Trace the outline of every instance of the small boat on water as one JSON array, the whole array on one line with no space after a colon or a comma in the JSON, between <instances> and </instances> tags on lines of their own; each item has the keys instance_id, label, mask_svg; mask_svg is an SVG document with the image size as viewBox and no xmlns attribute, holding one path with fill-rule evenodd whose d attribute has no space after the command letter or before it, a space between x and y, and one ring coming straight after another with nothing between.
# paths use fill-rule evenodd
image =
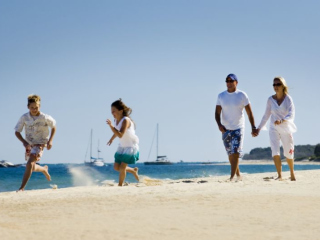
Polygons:
<instances>
[{"instance_id":1,"label":"small boat on water","mask_svg":"<svg viewBox=\"0 0 320 240\"><path fill-rule=\"evenodd\" d=\"M85 160L84 163L86 166L90 166L99 167L105 166L104 159L99 156L99 154L101 151L99 149L99 140L98 143L97 153L98 157L93 157L92 154L92 141L93 131L91 128L90 145L90 160L88 161ZM85 158L86 160L87 153L86 151L86 155Z\"/></svg>"},{"instance_id":2,"label":"small boat on water","mask_svg":"<svg viewBox=\"0 0 320 240\"><path fill-rule=\"evenodd\" d=\"M146 165L172 165L173 163L168 160L167 156L164 155L160 156L158 154L159 136L158 132L159 134L159 124L157 124L156 134L157 138L157 151L156 160L154 161L147 161L143 163ZM151 146L149 153L148 159L149 159L153 143L153 140Z\"/></svg>"},{"instance_id":3,"label":"small boat on water","mask_svg":"<svg viewBox=\"0 0 320 240\"><path fill-rule=\"evenodd\" d=\"M143 163L146 165L172 165L173 163L168 160L167 157L168 156L157 156L157 159L154 161L149 161Z\"/></svg>"},{"instance_id":4,"label":"small boat on water","mask_svg":"<svg viewBox=\"0 0 320 240\"><path fill-rule=\"evenodd\" d=\"M14 164L5 160L1 160L0 162L0 166L1 168L5 168L18 167L22 165L23 164Z\"/></svg>"}]
</instances>

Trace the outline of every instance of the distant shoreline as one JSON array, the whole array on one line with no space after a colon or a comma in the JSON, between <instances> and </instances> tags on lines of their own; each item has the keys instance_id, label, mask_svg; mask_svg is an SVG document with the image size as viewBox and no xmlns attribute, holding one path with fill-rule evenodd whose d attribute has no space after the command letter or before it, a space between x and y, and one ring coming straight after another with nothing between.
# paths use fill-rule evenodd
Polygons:
<instances>
[{"instance_id":1,"label":"distant shoreline","mask_svg":"<svg viewBox=\"0 0 320 240\"><path fill-rule=\"evenodd\" d=\"M274 164L273 160L240 160L239 164L242 165L274 165ZM314 161L304 160L294 161L295 166L296 165L320 165L320 161ZM229 162L223 162L219 163L215 162L213 162L210 164L221 165L229 165ZM284 158L282 161L283 164L286 164L286 160ZM210 162L208 163L202 163L205 165L210 163Z\"/></svg>"}]
</instances>

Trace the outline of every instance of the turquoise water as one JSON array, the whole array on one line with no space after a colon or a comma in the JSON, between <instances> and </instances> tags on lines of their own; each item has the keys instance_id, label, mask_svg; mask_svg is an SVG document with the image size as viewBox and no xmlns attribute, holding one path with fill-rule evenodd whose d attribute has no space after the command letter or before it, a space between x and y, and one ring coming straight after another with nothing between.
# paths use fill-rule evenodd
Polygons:
<instances>
[{"instance_id":1,"label":"turquoise water","mask_svg":"<svg viewBox=\"0 0 320 240\"><path fill-rule=\"evenodd\" d=\"M54 184L58 185L58 188L63 188L77 186L100 185L106 180L111 180L118 181L118 172L114 171L112 164L102 167L88 167L81 164L48 164L52 181L48 182L42 173L33 173L25 189L27 190L36 189L43 189L50 188L50 184ZM139 174L150 178L165 179L197 178L215 176L228 175L230 172L230 165L211 164L191 163L179 163L171 165L157 166L140 164L132 165L132 167L136 166L139 167ZM0 192L13 191L18 190L26 167L19 167L17 168L0 168ZM240 165L241 172L249 174L252 173L275 172L275 167L272 165L264 165L259 164L255 165ZM295 171L306 170L320 169L320 165L307 165L295 165ZM131 174L127 174L126 182L136 182L134 178ZM283 165L283 171L287 171L289 170L287 165Z\"/></svg>"}]
</instances>

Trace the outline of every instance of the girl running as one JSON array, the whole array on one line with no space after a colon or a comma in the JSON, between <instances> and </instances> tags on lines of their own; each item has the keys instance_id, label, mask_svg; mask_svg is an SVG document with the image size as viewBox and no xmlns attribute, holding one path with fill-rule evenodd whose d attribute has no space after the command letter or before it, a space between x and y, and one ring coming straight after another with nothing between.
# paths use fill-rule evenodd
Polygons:
<instances>
[{"instance_id":1,"label":"girl running","mask_svg":"<svg viewBox=\"0 0 320 240\"><path fill-rule=\"evenodd\" d=\"M120 141L119 145L114 157L115 157L114 169L119 172L119 182L118 186L122 186L126 176L126 172L132 173L139 182L138 169L137 167L134 168L128 167L128 164L135 164L139 159L139 145L138 147L139 140L135 133L135 127L133 122L129 116L132 112L132 109L128 107L120 99L112 103L111 108L111 112L114 118L114 126L111 120L107 119L106 121L110 128L113 133L113 135L107 144L110 146L115 138L119 137Z\"/></svg>"}]
</instances>

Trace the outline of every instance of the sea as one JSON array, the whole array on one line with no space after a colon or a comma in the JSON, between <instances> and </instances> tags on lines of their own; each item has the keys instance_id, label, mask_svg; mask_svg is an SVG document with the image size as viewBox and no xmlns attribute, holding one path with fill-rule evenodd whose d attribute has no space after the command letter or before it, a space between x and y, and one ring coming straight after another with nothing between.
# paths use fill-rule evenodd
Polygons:
<instances>
[{"instance_id":1,"label":"sea","mask_svg":"<svg viewBox=\"0 0 320 240\"><path fill-rule=\"evenodd\" d=\"M79 186L86 186L103 185L103 182L108 181L113 181L117 183L119 174L113 168L113 164L111 163L101 167L96 167L86 166L83 164L48 164L49 170L52 179L49 183L42 173L34 172L31 177L25 189L25 190L42 189L52 188L55 184L59 188L65 188ZM226 164L216 163L204 164L200 162L187 163L177 163L170 165L145 165L141 163L135 165L131 165L131 167L138 167L140 176L163 180L173 180L191 178L200 178L216 176L229 175L230 173L230 165ZM19 166L21 167L9 168L0 168L0 192L16 191L19 187L25 170L25 166ZM252 164L248 165L240 165L241 174L246 174L270 172L275 172L275 168L274 165L266 164ZM302 165L295 165L295 171L320 169L320 165L314 165L308 164ZM129 183L136 183L136 181L132 175L128 173L125 181ZM287 165L283 164L283 171L290 171Z\"/></svg>"}]
</instances>

